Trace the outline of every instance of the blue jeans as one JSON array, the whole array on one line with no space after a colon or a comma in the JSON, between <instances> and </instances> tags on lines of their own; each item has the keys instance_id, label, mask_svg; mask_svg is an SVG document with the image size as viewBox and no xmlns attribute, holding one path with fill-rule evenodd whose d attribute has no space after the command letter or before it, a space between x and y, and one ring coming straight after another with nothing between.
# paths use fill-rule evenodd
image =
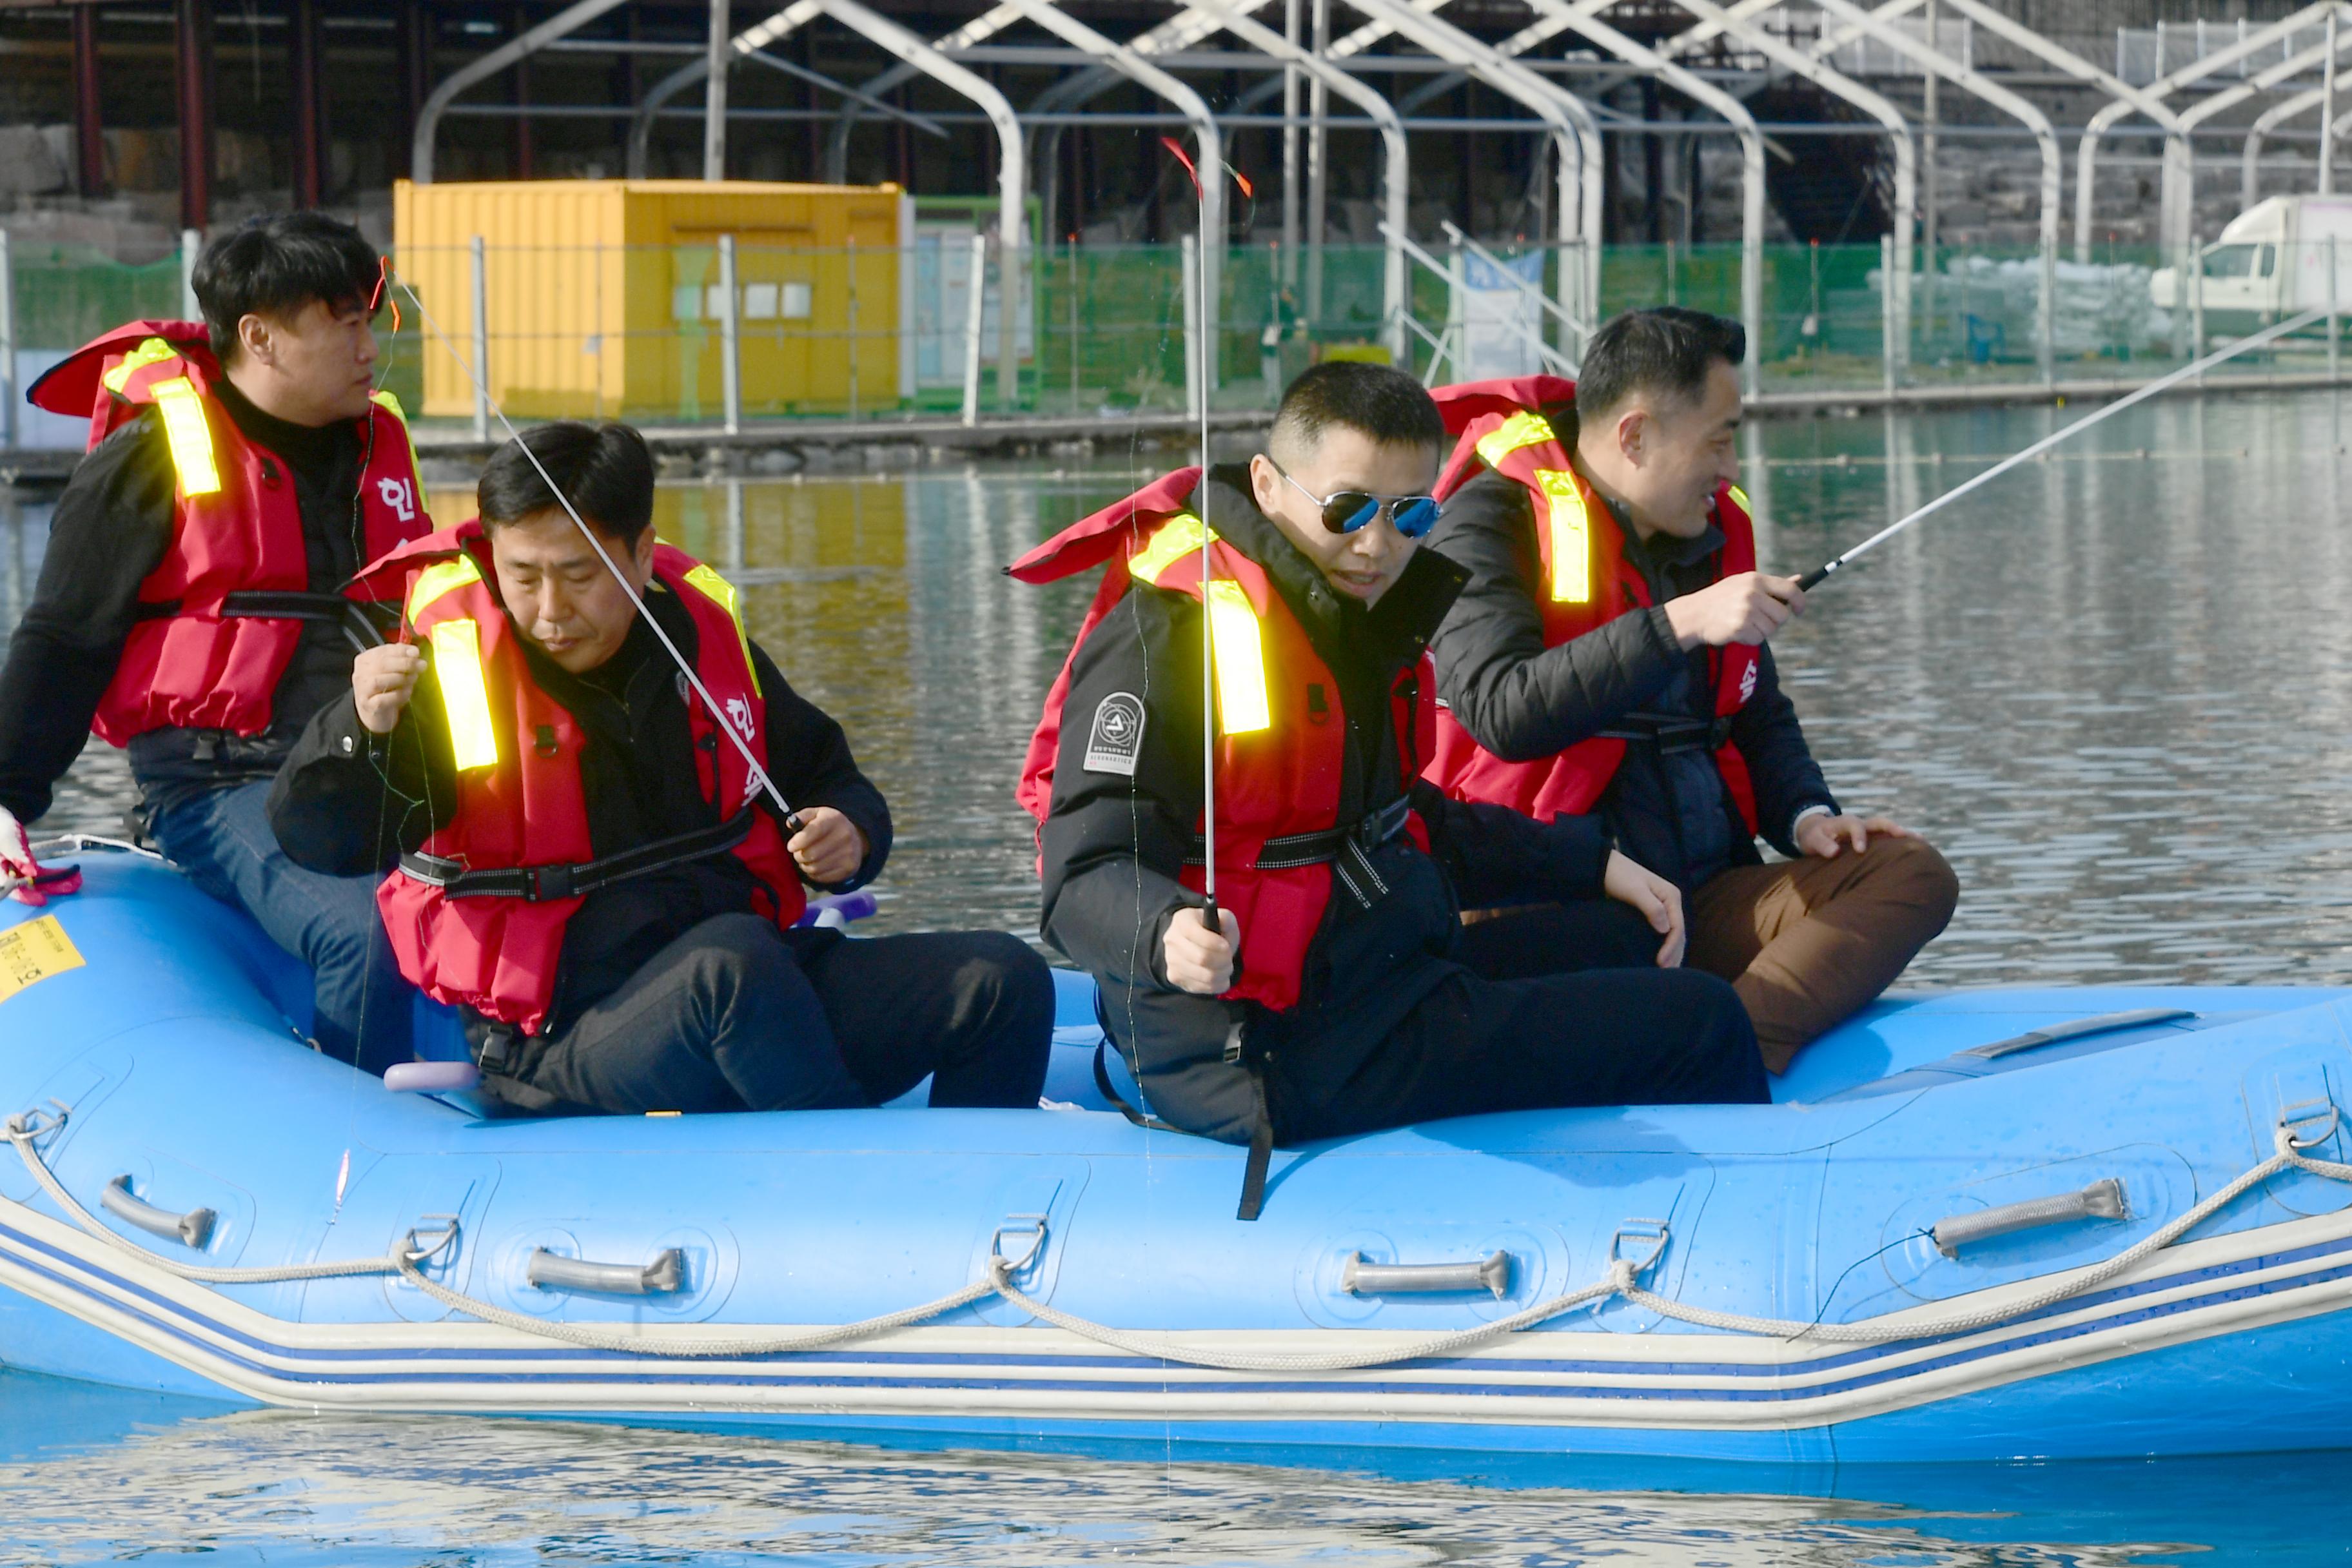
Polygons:
<instances>
[{"instance_id":1,"label":"blue jeans","mask_svg":"<svg viewBox=\"0 0 2352 1568\"><path fill-rule=\"evenodd\" d=\"M283 854L266 816L270 781L260 780L201 795L168 808L152 822L149 829L163 851L210 896L247 910L278 945L312 969L314 990L313 1038L322 1052L380 1075L389 1065L411 1060L415 990L399 973L373 900L379 877L329 877L299 868Z\"/></svg>"}]
</instances>

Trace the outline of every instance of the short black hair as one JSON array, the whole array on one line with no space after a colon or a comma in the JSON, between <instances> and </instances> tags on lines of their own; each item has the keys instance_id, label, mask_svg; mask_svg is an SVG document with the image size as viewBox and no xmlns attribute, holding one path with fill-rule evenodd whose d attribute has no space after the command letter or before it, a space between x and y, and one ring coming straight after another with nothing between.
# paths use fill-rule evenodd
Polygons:
<instances>
[{"instance_id":1,"label":"short black hair","mask_svg":"<svg viewBox=\"0 0 2352 1568\"><path fill-rule=\"evenodd\" d=\"M1311 450L1331 426L1350 428L1379 445L1443 447L1448 443L1443 418L1426 388L1413 377L1391 366L1360 361L1329 361L1310 367L1291 383L1283 395L1274 420L1268 446L1280 443L1302 451Z\"/></svg>"},{"instance_id":2,"label":"short black hair","mask_svg":"<svg viewBox=\"0 0 2352 1568\"><path fill-rule=\"evenodd\" d=\"M1745 358L1747 345L1744 326L1733 320L1685 308L1668 306L1625 311L1604 324L1588 344L1577 379L1576 402L1580 416L1600 416L1614 411L1636 392L1647 392L1687 405L1702 397L1711 364L1719 361L1737 367Z\"/></svg>"},{"instance_id":3,"label":"short black hair","mask_svg":"<svg viewBox=\"0 0 2352 1568\"><path fill-rule=\"evenodd\" d=\"M633 551L653 519L656 466L643 437L634 427L614 422L598 426L566 421L536 426L508 441L491 456L477 486L478 513L486 531L562 507L562 497L607 541Z\"/></svg>"},{"instance_id":4,"label":"short black hair","mask_svg":"<svg viewBox=\"0 0 2352 1568\"><path fill-rule=\"evenodd\" d=\"M354 226L318 211L259 214L206 245L193 271L192 285L215 354L225 362L237 350L237 323L249 312L284 320L321 300L337 312L368 306L379 279L380 257Z\"/></svg>"}]
</instances>

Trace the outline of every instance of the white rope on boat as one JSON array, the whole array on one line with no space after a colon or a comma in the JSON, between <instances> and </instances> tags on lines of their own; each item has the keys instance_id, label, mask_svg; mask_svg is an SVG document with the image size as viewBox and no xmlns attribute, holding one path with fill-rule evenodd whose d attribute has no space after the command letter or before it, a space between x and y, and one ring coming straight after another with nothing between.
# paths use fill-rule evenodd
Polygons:
<instances>
[{"instance_id":1,"label":"white rope on boat","mask_svg":"<svg viewBox=\"0 0 2352 1568\"><path fill-rule=\"evenodd\" d=\"M396 1274L403 1268L399 1252L368 1258L264 1268L226 1268L187 1264L157 1254L104 1226L68 1192L41 1158L34 1143L41 1136L63 1125L67 1112L48 1116L39 1112L22 1112L8 1118L4 1132L37 1184L79 1227L99 1239L148 1265L193 1281L221 1284L260 1284L335 1278Z\"/></svg>"},{"instance_id":2,"label":"white rope on boat","mask_svg":"<svg viewBox=\"0 0 2352 1568\"><path fill-rule=\"evenodd\" d=\"M262 1283L351 1276L397 1275L432 1299L487 1323L587 1349L665 1359L752 1358L812 1352L902 1329L994 1296L1066 1332L1141 1358L1217 1371L1278 1373L1335 1373L1449 1358L1612 1297L1693 1326L1791 1340L1867 1344L1959 1336L2032 1316L2111 1281L2162 1250L2249 1190L2290 1169L2339 1183L2352 1181L2352 1164L2321 1160L2302 1152L2333 1136L2339 1118L2332 1106L2322 1121L2281 1124L2274 1133L2275 1152L2130 1247L2033 1295L1986 1309L1930 1319L1836 1324L1751 1316L1688 1306L1649 1291L1639 1279L1654 1259L1614 1258L1601 1279L1480 1326L1380 1350L1316 1353L1223 1352L1095 1322L1029 1296L1013 1280L1035 1254L1015 1260L993 1254L982 1278L935 1301L847 1324L782 1333L721 1334L690 1338L542 1320L444 1287L423 1273L423 1265L457 1237L455 1219L433 1247L419 1247L415 1231L383 1257L271 1268L227 1268L184 1264L162 1256L105 1227L68 1194L42 1159L35 1142L65 1121L21 1112L5 1122L5 1133L37 1182L83 1230L143 1262L183 1279L207 1283ZM2298 1136L2298 1125L2319 1129Z\"/></svg>"}]
</instances>

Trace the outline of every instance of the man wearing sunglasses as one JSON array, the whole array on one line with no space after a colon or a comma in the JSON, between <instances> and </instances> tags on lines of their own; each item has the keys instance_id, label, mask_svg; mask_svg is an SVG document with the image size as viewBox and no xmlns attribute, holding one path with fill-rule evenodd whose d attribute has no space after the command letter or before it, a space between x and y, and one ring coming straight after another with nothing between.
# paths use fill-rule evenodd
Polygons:
<instances>
[{"instance_id":1,"label":"man wearing sunglasses","mask_svg":"<svg viewBox=\"0 0 2352 1568\"><path fill-rule=\"evenodd\" d=\"M356 649L374 637L362 605L340 591L363 563L430 531L406 426L395 401L374 388L381 259L355 228L320 213L257 216L212 241L192 277L203 321L133 321L76 351L29 390L37 405L91 421L91 446L53 512L37 585L0 668L0 883L39 896L23 824L40 818L89 733L127 750L146 832L206 892L242 908L315 973L312 1037L323 1051L377 1069L409 1058L413 992L401 979L373 909L373 878L324 878L294 866L278 847L264 814L270 781L312 713L349 689Z\"/></svg>"},{"instance_id":2,"label":"man wearing sunglasses","mask_svg":"<svg viewBox=\"0 0 2352 1568\"><path fill-rule=\"evenodd\" d=\"M1594 818L1538 823L1510 810L1452 802L1419 780L1435 726L1427 642L1465 579L1458 567L1418 547L1437 517L1431 493L1445 437L1436 408L1417 381L1387 366L1335 362L1307 371L1285 394L1265 450L1243 465L1181 470L1066 530L1010 569L1031 583L1105 568L1097 595L1031 746L1020 797L1039 821L1045 939L1096 976L1104 1024L1142 1092L1132 1115L1250 1146L1241 1215L1255 1218L1270 1146L1475 1112L1588 1104L1753 1100L1764 1097L1762 1068L1743 1013L1720 980L1638 959L1644 967L1556 974L1567 963L1500 949L1456 919L1459 900L1488 906L1538 900L1589 910L1604 892L1654 914L1669 937L1667 887L1612 848ZM1213 823L1205 819L1204 704L1213 719ZM1203 870L1213 826L1217 918L1206 918Z\"/></svg>"},{"instance_id":3,"label":"man wearing sunglasses","mask_svg":"<svg viewBox=\"0 0 2352 1568\"><path fill-rule=\"evenodd\" d=\"M1433 646L1444 710L1431 778L1456 798L1505 805L1539 818L1600 810L1624 850L1673 879L1689 907L1688 963L1735 983L1772 1071L1785 1071L1801 1047L1875 997L1950 918L1958 889L1949 867L1931 847L1887 818L1844 815L1829 789L1778 678L1767 639L1804 606L1794 580L1759 572L1746 498L1736 483L1744 332L1737 321L1670 307L1624 313L1589 343L1577 384L1545 377L1442 389L1436 395L1459 441L1439 490L1449 497L1435 543L1471 576ZM1538 942L1549 913L1525 910L1496 922ZM1766 866L1754 843L1759 835L1790 861Z\"/></svg>"}]
</instances>

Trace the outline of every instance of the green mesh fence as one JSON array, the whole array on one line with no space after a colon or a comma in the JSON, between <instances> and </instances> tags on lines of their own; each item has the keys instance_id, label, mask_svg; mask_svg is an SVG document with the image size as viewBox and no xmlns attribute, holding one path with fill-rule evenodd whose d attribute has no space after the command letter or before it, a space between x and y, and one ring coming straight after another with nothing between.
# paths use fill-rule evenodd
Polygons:
<instances>
[{"instance_id":1,"label":"green mesh fence","mask_svg":"<svg viewBox=\"0 0 2352 1568\"><path fill-rule=\"evenodd\" d=\"M791 283L770 280L739 304L743 416L750 419L934 416L961 408L968 291L951 241L866 259L907 269L906 291L885 309L876 274L860 270L866 314L827 312L823 281L835 253L803 255L818 281L814 319L793 319ZM1056 246L1024 256L1020 375L1008 400L995 383L999 343L992 302L981 345L982 411L1076 416L1186 406L1185 314L1178 246ZM2058 258L2050 373L2061 379L2149 375L2183 362L2191 342L2212 344L2271 321L2325 285L2327 257L2279 243L2208 247L2200 289L2172 291L2165 258L2151 247L2097 245L2086 259ZM1319 356L1387 353L1381 247L1347 245L1287 258L1273 245L1233 247L1223 260L1213 400L1220 409L1269 406L1287 380ZM665 284L653 310L604 331L541 309L530 322L496 320L502 267L526 289L581 260L550 249L491 257L493 365L536 355L560 372L583 356L646 350L677 369L656 393L605 395L580 414L667 425L716 422L719 333L710 249L660 254ZM1878 245L1767 247L1756 355L1765 393L1873 389L1885 384L1887 295ZM1922 248L1913 258L1910 327L1901 374L1906 384L2024 383L2041 376L2040 255L2032 246ZM12 251L16 347L29 355L54 355L125 321L180 313L179 259L129 266L76 247L17 245ZM1737 317L1741 304L1739 246L1612 246L1599 258L1601 314L1670 302ZM1465 306L1444 272L1416 259L1406 266L1411 369L1426 374L1437 342L1460 356L1462 317L1484 310L1484 353L1525 343L1493 320L1513 309L1559 347L1560 329L1532 305L1493 291ZM408 311L379 320L383 383L412 410L423 407L427 357L449 357ZM790 395L761 371L788 339L812 365L856 353L858 383L806 397ZM2324 331L2314 329L2219 374L2316 368L2330 363ZM1496 246L1493 254L1556 301L1563 254L1558 247ZM461 317L462 273L439 283L444 310ZM749 276L784 263L745 247L740 267ZM438 415L452 422L469 418L445 393ZM560 291L539 284L536 305ZM992 261L989 299L1002 287Z\"/></svg>"}]
</instances>

